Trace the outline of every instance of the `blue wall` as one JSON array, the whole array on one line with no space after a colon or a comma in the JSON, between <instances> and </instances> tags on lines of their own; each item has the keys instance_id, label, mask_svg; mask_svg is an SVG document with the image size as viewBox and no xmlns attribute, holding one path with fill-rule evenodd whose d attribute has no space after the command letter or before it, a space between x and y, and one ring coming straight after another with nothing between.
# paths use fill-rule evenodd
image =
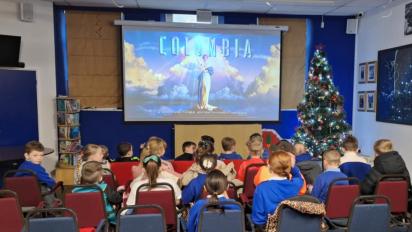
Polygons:
<instances>
[{"instance_id":1,"label":"blue wall","mask_svg":"<svg viewBox=\"0 0 412 232\"><path fill-rule=\"evenodd\" d=\"M355 40L355 35L346 35L346 21L347 17L324 17L325 24L325 28L320 28L321 16L307 16L263 15L244 13L218 13L215 15L224 16L225 24L256 24L257 17L289 17L306 18L308 21L307 45L308 55L307 60L312 56L316 44L324 43L328 58L333 69L334 81L336 85L345 99L345 103L344 107L347 113L347 119L350 124L352 120L353 76ZM164 138L169 146L165 156L173 159L174 141L174 136L173 123L143 123L127 124L123 122L123 112L119 111L82 111L80 115L82 139L83 144L91 143L104 144L108 146L112 157L116 156L115 146L122 141L129 141L134 145L136 154L139 144L145 142L149 136L158 136ZM262 128L275 129L283 138L290 138L298 124L296 111L281 111L280 118L281 122L277 123L263 123ZM126 20L145 20L162 21L165 13L177 13L172 11L152 10L121 9L124 14ZM67 88L64 88L67 78L64 71L65 66L63 60L64 52L61 48L65 45L56 45L56 60L60 59L56 64L57 87L58 94L66 95ZM64 7L55 7L56 30L66 31L58 27L62 26L63 19L58 17L65 16L59 13L65 9L110 11L121 11L118 9L107 9ZM60 41L64 41L60 35L56 35L56 43Z\"/></svg>"}]
</instances>

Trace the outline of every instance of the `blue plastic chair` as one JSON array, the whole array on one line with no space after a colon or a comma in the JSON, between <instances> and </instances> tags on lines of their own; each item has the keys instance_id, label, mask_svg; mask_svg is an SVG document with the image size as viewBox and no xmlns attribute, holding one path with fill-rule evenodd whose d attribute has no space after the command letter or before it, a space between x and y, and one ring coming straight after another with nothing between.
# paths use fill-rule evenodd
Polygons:
<instances>
[{"instance_id":1,"label":"blue plastic chair","mask_svg":"<svg viewBox=\"0 0 412 232\"><path fill-rule=\"evenodd\" d=\"M27 232L45 232L43 231L52 232L78 232L77 218L75 214L72 210L65 208L50 208L48 209L37 209L32 211L28 213L26 220L25 227ZM48 217L34 218L34 216L39 215L53 215L53 217Z\"/></svg>"},{"instance_id":2,"label":"blue plastic chair","mask_svg":"<svg viewBox=\"0 0 412 232\"><path fill-rule=\"evenodd\" d=\"M128 206L123 208L119 210L117 218L117 226L116 231L119 232L137 231L142 232L157 232L166 231L166 224L165 220L164 211L159 205L136 205L132 206ZM129 214L139 209L154 209L159 211L159 213L141 214ZM125 215L121 215L123 211L127 211Z\"/></svg>"},{"instance_id":3,"label":"blue plastic chair","mask_svg":"<svg viewBox=\"0 0 412 232\"><path fill-rule=\"evenodd\" d=\"M240 232L245 231L245 227L244 214L243 208L240 203L234 202L219 202L218 205L207 204L202 207L201 210L198 228L198 232L224 232L235 231ZM235 205L239 207L239 210L235 209L225 209L224 207L228 205ZM210 208L216 208L211 210Z\"/></svg>"}]
</instances>

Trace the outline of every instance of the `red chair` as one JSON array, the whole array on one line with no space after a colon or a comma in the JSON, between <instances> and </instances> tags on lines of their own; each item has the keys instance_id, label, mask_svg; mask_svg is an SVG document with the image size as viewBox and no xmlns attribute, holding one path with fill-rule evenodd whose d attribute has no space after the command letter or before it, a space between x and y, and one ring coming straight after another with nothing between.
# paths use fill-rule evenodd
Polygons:
<instances>
[{"instance_id":1,"label":"red chair","mask_svg":"<svg viewBox=\"0 0 412 232\"><path fill-rule=\"evenodd\" d=\"M228 163L233 162L234 166L236 172L238 172L239 169L241 165L244 161L245 160L223 160L225 164L230 164Z\"/></svg>"},{"instance_id":2,"label":"red chair","mask_svg":"<svg viewBox=\"0 0 412 232\"><path fill-rule=\"evenodd\" d=\"M261 167L265 165L265 163L260 163L256 164L252 164L248 166L247 167L245 171L245 179L243 187L243 191L240 196L240 198L241 202L245 205L249 205L253 202L253 197L256 187L254 184L254 178L258 172Z\"/></svg>"},{"instance_id":3,"label":"red chair","mask_svg":"<svg viewBox=\"0 0 412 232\"><path fill-rule=\"evenodd\" d=\"M2 232L21 232L24 225L24 219L18 199L16 193L12 191L8 190L0 190L0 226Z\"/></svg>"},{"instance_id":4,"label":"red chair","mask_svg":"<svg viewBox=\"0 0 412 232\"><path fill-rule=\"evenodd\" d=\"M10 170L5 173L3 177L4 188L13 191L17 194L19 201L21 207L23 212L27 212L35 208L42 208L45 206L45 202L43 200L43 196L53 194L60 188L62 193L64 192L63 186L63 182L57 182L54 188L48 192L44 193L41 192L41 187L40 183L37 178L36 174L30 170L26 170L21 169L17 170ZM57 201L54 206L55 207L60 206ZM14 176L17 174L23 175L25 176Z\"/></svg>"},{"instance_id":5,"label":"red chair","mask_svg":"<svg viewBox=\"0 0 412 232\"><path fill-rule=\"evenodd\" d=\"M115 176L119 186L126 185L129 181L133 179L132 171L132 167L134 166L138 166L139 164L139 162L112 162L111 165L111 170L114 175Z\"/></svg>"},{"instance_id":6,"label":"red chair","mask_svg":"<svg viewBox=\"0 0 412 232\"><path fill-rule=\"evenodd\" d=\"M176 202L173 188L170 184L166 183L157 183L154 188L162 187L166 187L168 189L161 190L157 189L146 191L150 185L148 184L144 184L139 187L136 192L136 198L135 205L148 205L153 204L158 205L164 210L166 223L168 227L175 228L179 231L180 223L178 223L177 217ZM158 213L158 211L153 209L139 209L134 212L136 213L149 214L154 213Z\"/></svg>"},{"instance_id":7,"label":"red chair","mask_svg":"<svg viewBox=\"0 0 412 232\"><path fill-rule=\"evenodd\" d=\"M389 198L391 203L391 214L401 214L406 215L407 211L408 201L408 185L406 176L394 175L384 175L380 180L375 190L375 195L381 195L385 196ZM377 198L376 203L381 203L386 201Z\"/></svg>"},{"instance_id":8,"label":"red chair","mask_svg":"<svg viewBox=\"0 0 412 232\"><path fill-rule=\"evenodd\" d=\"M346 219L341 222L336 221L340 224L346 224L346 220L350 215L352 204L356 198L360 195L360 191L359 180L353 176L349 178L340 178L336 179L329 185L328 194L326 202L326 215L331 219ZM338 185L337 182L341 181L345 181L346 179L350 183L355 183L351 185Z\"/></svg>"},{"instance_id":9,"label":"red chair","mask_svg":"<svg viewBox=\"0 0 412 232\"><path fill-rule=\"evenodd\" d=\"M192 165L195 162L193 161L172 161L173 169L174 167L175 172L179 173L183 173L189 169Z\"/></svg>"},{"instance_id":10,"label":"red chair","mask_svg":"<svg viewBox=\"0 0 412 232\"><path fill-rule=\"evenodd\" d=\"M108 224L107 215L105 209L105 204L102 190L96 185L75 185L74 188L92 189L96 191L92 192L83 192L69 193L65 194L65 207L71 209L76 213L78 220L78 224L80 228L93 228L97 227L99 229L103 227L108 228Z\"/></svg>"},{"instance_id":11,"label":"red chair","mask_svg":"<svg viewBox=\"0 0 412 232\"><path fill-rule=\"evenodd\" d=\"M116 177L113 172L109 169L104 169L103 181L107 184L110 189L115 191L117 189L118 185L116 178Z\"/></svg>"}]
</instances>

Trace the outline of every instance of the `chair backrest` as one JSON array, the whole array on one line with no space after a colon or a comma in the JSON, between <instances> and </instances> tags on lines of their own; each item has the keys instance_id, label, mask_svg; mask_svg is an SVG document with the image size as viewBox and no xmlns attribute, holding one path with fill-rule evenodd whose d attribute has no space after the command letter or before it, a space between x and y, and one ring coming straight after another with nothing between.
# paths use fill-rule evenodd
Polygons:
<instances>
[{"instance_id":1,"label":"chair backrest","mask_svg":"<svg viewBox=\"0 0 412 232\"><path fill-rule=\"evenodd\" d=\"M254 178L261 167L265 165L264 163L260 163L256 164L252 164L247 166L245 172L245 178L243 192L246 196L246 197L250 199L253 198L256 186L254 184Z\"/></svg>"},{"instance_id":2,"label":"chair backrest","mask_svg":"<svg viewBox=\"0 0 412 232\"><path fill-rule=\"evenodd\" d=\"M371 166L369 164L361 162L346 162L339 167L343 174L344 173L346 176L351 177L355 177L362 181L370 171L371 170Z\"/></svg>"},{"instance_id":3,"label":"chair backrest","mask_svg":"<svg viewBox=\"0 0 412 232\"><path fill-rule=\"evenodd\" d=\"M102 190L98 186L94 185L75 185L74 188L80 188L85 190L90 189L94 192L81 192L69 193L65 194L65 207L66 207L74 211L77 216L78 220L79 227L94 227L98 225L101 221L107 219L107 215L105 209L105 204Z\"/></svg>"},{"instance_id":4,"label":"chair backrest","mask_svg":"<svg viewBox=\"0 0 412 232\"><path fill-rule=\"evenodd\" d=\"M320 231L321 225L322 216L318 215L305 214L293 209L289 207L282 207L280 212L279 225L279 232L299 232L316 231Z\"/></svg>"},{"instance_id":5,"label":"chair backrest","mask_svg":"<svg viewBox=\"0 0 412 232\"><path fill-rule=\"evenodd\" d=\"M406 213L408 204L408 185L406 176L392 175L386 175L381 178L375 190L375 195L381 195L385 196L389 198L391 202L391 212L395 214ZM381 203L383 202L382 198L376 199L376 203Z\"/></svg>"},{"instance_id":6,"label":"chair backrest","mask_svg":"<svg viewBox=\"0 0 412 232\"><path fill-rule=\"evenodd\" d=\"M128 206L123 208L119 210L117 218L117 223L116 232L123 232L134 231L137 227L139 232L161 232L161 231L165 232L167 227L166 226L164 211L160 206L156 205L135 205L133 206ZM131 214L121 215L123 211L133 211L139 209L151 209L159 212L156 213L146 214Z\"/></svg>"},{"instance_id":7,"label":"chair backrest","mask_svg":"<svg viewBox=\"0 0 412 232\"><path fill-rule=\"evenodd\" d=\"M0 190L0 226L4 232L19 232L22 230L24 223L23 215L21 211L21 207L20 207L16 193L12 191L8 190Z\"/></svg>"},{"instance_id":8,"label":"chair backrest","mask_svg":"<svg viewBox=\"0 0 412 232\"><path fill-rule=\"evenodd\" d=\"M205 232L214 231L218 232L237 231L241 232L245 231L244 214L242 206L236 202L219 202L218 209L216 210L207 210L211 207L217 207L213 205L207 204L202 207L200 211L200 215L198 227L198 232ZM223 208L228 205L235 205L239 207L239 209L225 209Z\"/></svg>"},{"instance_id":9,"label":"chair backrest","mask_svg":"<svg viewBox=\"0 0 412 232\"><path fill-rule=\"evenodd\" d=\"M195 162L193 161L172 161L172 165L174 169L175 172L179 173L183 173L189 169L192 165Z\"/></svg>"},{"instance_id":10,"label":"chair backrest","mask_svg":"<svg viewBox=\"0 0 412 232\"><path fill-rule=\"evenodd\" d=\"M103 172L104 172L103 176L103 180L108 186L111 190L116 190L118 186L118 184L115 176L113 172L109 169L107 169L105 168Z\"/></svg>"},{"instance_id":11,"label":"chair backrest","mask_svg":"<svg viewBox=\"0 0 412 232\"><path fill-rule=\"evenodd\" d=\"M46 231L51 232L78 232L77 218L75 213L71 210L66 208L51 208L47 209L37 209L29 213L26 218L26 226L27 232L42 232ZM33 217L41 213L44 213L53 215L53 217L39 218L35 218Z\"/></svg>"},{"instance_id":12,"label":"chair backrest","mask_svg":"<svg viewBox=\"0 0 412 232\"><path fill-rule=\"evenodd\" d=\"M390 231L389 224L390 226L390 200L384 196L373 195L371 196L362 196L357 198L354 202L352 208L350 217L348 223L348 232L356 232L360 231L365 232L385 232ZM385 203L373 204L358 204L363 200L367 199L377 199L384 200Z\"/></svg>"},{"instance_id":13,"label":"chair backrest","mask_svg":"<svg viewBox=\"0 0 412 232\"><path fill-rule=\"evenodd\" d=\"M235 171L238 172L241 165L244 161L245 160L223 160L225 164L229 164L229 163L233 162Z\"/></svg>"},{"instance_id":14,"label":"chair backrest","mask_svg":"<svg viewBox=\"0 0 412 232\"><path fill-rule=\"evenodd\" d=\"M136 198L135 205L150 205L155 204L160 206L164 211L165 216L166 224L171 225L177 225L177 221L176 202L173 188L170 184L166 183L158 183L152 187L150 191L146 191L151 186L148 184L144 184L140 186L137 190L136 194ZM158 212L158 211L151 209L136 209L134 213L146 214L150 214ZM154 189L159 187L165 187L168 189Z\"/></svg>"},{"instance_id":15,"label":"chair backrest","mask_svg":"<svg viewBox=\"0 0 412 232\"><path fill-rule=\"evenodd\" d=\"M36 175L33 171L29 170L20 169L18 170L10 170L5 173L3 177L4 188L12 191L16 193L18 197L19 201L21 207L36 207L43 201L41 193L40 183L39 183Z\"/></svg>"},{"instance_id":16,"label":"chair backrest","mask_svg":"<svg viewBox=\"0 0 412 232\"><path fill-rule=\"evenodd\" d=\"M360 194L359 180L357 178L351 177L349 178L339 178L334 180L329 186L327 199L326 204L326 212L328 217L332 219L337 218L348 218L350 214L351 206L354 201ZM345 180L351 182L358 184L346 185L338 185L338 182L345 181Z\"/></svg>"},{"instance_id":17,"label":"chair backrest","mask_svg":"<svg viewBox=\"0 0 412 232\"><path fill-rule=\"evenodd\" d=\"M139 162L112 162L110 168L111 166L111 171L113 172L115 176L119 186L124 185L126 185L127 182L133 179L132 171L132 167L134 166L138 166L139 164Z\"/></svg>"}]
</instances>

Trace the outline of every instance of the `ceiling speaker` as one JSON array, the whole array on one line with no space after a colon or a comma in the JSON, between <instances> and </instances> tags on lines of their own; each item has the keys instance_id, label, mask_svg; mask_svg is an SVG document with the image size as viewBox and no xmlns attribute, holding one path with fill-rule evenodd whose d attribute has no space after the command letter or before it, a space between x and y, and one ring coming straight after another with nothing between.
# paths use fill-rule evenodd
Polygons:
<instances>
[{"instance_id":1,"label":"ceiling speaker","mask_svg":"<svg viewBox=\"0 0 412 232\"><path fill-rule=\"evenodd\" d=\"M212 20L212 12L208 10L197 10L196 15L197 13L197 21L200 22L211 22Z\"/></svg>"},{"instance_id":2,"label":"ceiling speaker","mask_svg":"<svg viewBox=\"0 0 412 232\"><path fill-rule=\"evenodd\" d=\"M346 32L348 34L357 34L358 28L359 19L355 18L357 19L347 19L347 23Z\"/></svg>"},{"instance_id":3,"label":"ceiling speaker","mask_svg":"<svg viewBox=\"0 0 412 232\"><path fill-rule=\"evenodd\" d=\"M20 20L26 22L33 22L34 16L33 4L31 3L25 2L21 2L19 3L20 13Z\"/></svg>"}]
</instances>

